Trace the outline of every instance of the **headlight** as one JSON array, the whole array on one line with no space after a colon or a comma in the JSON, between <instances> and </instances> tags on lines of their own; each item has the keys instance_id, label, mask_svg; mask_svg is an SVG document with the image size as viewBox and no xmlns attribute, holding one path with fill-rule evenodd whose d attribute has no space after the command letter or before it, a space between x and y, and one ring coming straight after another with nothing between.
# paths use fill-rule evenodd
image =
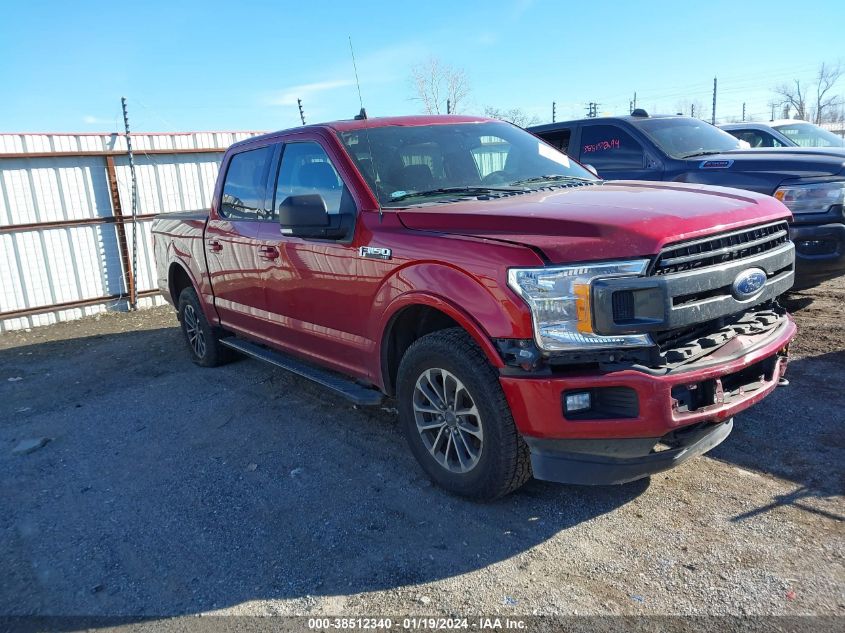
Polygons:
<instances>
[{"instance_id":1,"label":"headlight","mask_svg":"<svg viewBox=\"0 0 845 633\"><path fill-rule=\"evenodd\" d=\"M845 181L823 183L785 186L777 189L774 196L788 207L793 214L822 213L827 212L831 206L845 204Z\"/></svg>"},{"instance_id":2,"label":"headlight","mask_svg":"<svg viewBox=\"0 0 845 633\"><path fill-rule=\"evenodd\" d=\"M579 349L597 349L642 346L648 346L653 343L648 335L632 335L602 336L593 332L590 298L592 281L596 278L643 275L648 265L648 260L626 261L531 269L509 269L508 274L508 285L527 302L532 314L536 342L541 349L548 351Z\"/></svg>"}]
</instances>

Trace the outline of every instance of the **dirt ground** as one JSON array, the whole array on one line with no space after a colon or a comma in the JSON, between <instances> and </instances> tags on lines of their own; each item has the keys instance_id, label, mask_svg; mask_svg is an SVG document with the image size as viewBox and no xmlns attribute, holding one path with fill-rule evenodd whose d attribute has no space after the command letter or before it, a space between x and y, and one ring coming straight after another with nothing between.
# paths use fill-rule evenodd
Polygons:
<instances>
[{"instance_id":1,"label":"dirt ground","mask_svg":"<svg viewBox=\"0 0 845 633\"><path fill-rule=\"evenodd\" d=\"M618 487L575 487L533 482L511 496L487 505L454 498L431 486L407 451L392 410L355 408L303 380L247 359L214 370L191 365L171 308L116 314L0 336L0 615L328 614L332 615L469 614L845 614L845 541L843 537L845 440L845 279L790 297L800 330L788 372L791 383L737 418L733 436L711 453L654 478ZM28 454L13 453L20 440L44 437L50 442Z\"/></svg>"}]
</instances>

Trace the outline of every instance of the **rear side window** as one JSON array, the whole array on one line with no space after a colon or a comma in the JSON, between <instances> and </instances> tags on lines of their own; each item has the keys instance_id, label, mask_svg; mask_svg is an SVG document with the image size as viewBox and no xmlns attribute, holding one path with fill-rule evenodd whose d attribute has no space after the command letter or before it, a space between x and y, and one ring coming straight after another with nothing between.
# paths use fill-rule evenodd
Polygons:
<instances>
[{"instance_id":1,"label":"rear side window","mask_svg":"<svg viewBox=\"0 0 845 633\"><path fill-rule=\"evenodd\" d=\"M270 162L273 152L273 146L267 146L258 149L241 152L232 156L227 171L223 189L222 203L220 211L221 215L229 219L246 220L265 219L267 215L264 206L266 183Z\"/></svg>"},{"instance_id":2,"label":"rear side window","mask_svg":"<svg viewBox=\"0 0 845 633\"><path fill-rule=\"evenodd\" d=\"M581 137L581 163L593 165L598 171L609 170L643 169L644 165L644 154L642 146L629 134L624 130L616 126L606 125L592 125L583 127Z\"/></svg>"}]
</instances>

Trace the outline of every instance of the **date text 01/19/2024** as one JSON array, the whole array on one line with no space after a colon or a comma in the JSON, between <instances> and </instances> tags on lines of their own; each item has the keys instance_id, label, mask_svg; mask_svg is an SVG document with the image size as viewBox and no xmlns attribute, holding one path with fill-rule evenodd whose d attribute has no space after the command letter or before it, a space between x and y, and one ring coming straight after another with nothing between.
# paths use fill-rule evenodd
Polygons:
<instances>
[{"instance_id":1,"label":"date text 01/19/2024","mask_svg":"<svg viewBox=\"0 0 845 633\"><path fill-rule=\"evenodd\" d=\"M398 619L373 617L338 617L308 618L308 630L523 630L527 627L524 620L518 619L495 617L457 618L415 616Z\"/></svg>"}]
</instances>

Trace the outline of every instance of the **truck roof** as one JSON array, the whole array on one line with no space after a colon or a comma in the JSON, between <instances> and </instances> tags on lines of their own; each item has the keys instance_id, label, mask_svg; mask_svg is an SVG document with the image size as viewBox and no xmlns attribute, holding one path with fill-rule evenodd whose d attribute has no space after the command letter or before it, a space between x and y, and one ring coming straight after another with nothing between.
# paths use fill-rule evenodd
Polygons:
<instances>
[{"instance_id":1,"label":"truck roof","mask_svg":"<svg viewBox=\"0 0 845 633\"><path fill-rule=\"evenodd\" d=\"M527 128L531 133L538 133L546 131L552 131L564 127L583 122L597 122L615 120L621 120L635 122L650 119L679 118L690 118L683 115L671 114L655 114L641 116L627 115L596 117L587 117L583 118L538 125Z\"/></svg>"},{"instance_id":2,"label":"truck roof","mask_svg":"<svg viewBox=\"0 0 845 633\"><path fill-rule=\"evenodd\" d=\"M381 117L362 119L341 120L308 125L285 129L250 138L235 144L232 147L248 144L265 139L274 138L290 132L315 129L326 129L342 132L392 126L419 126L437 124L477 123L495 121L489 118L475 116L455 115L410 115L408 116Z\"/></svg>"}]
</instances>

